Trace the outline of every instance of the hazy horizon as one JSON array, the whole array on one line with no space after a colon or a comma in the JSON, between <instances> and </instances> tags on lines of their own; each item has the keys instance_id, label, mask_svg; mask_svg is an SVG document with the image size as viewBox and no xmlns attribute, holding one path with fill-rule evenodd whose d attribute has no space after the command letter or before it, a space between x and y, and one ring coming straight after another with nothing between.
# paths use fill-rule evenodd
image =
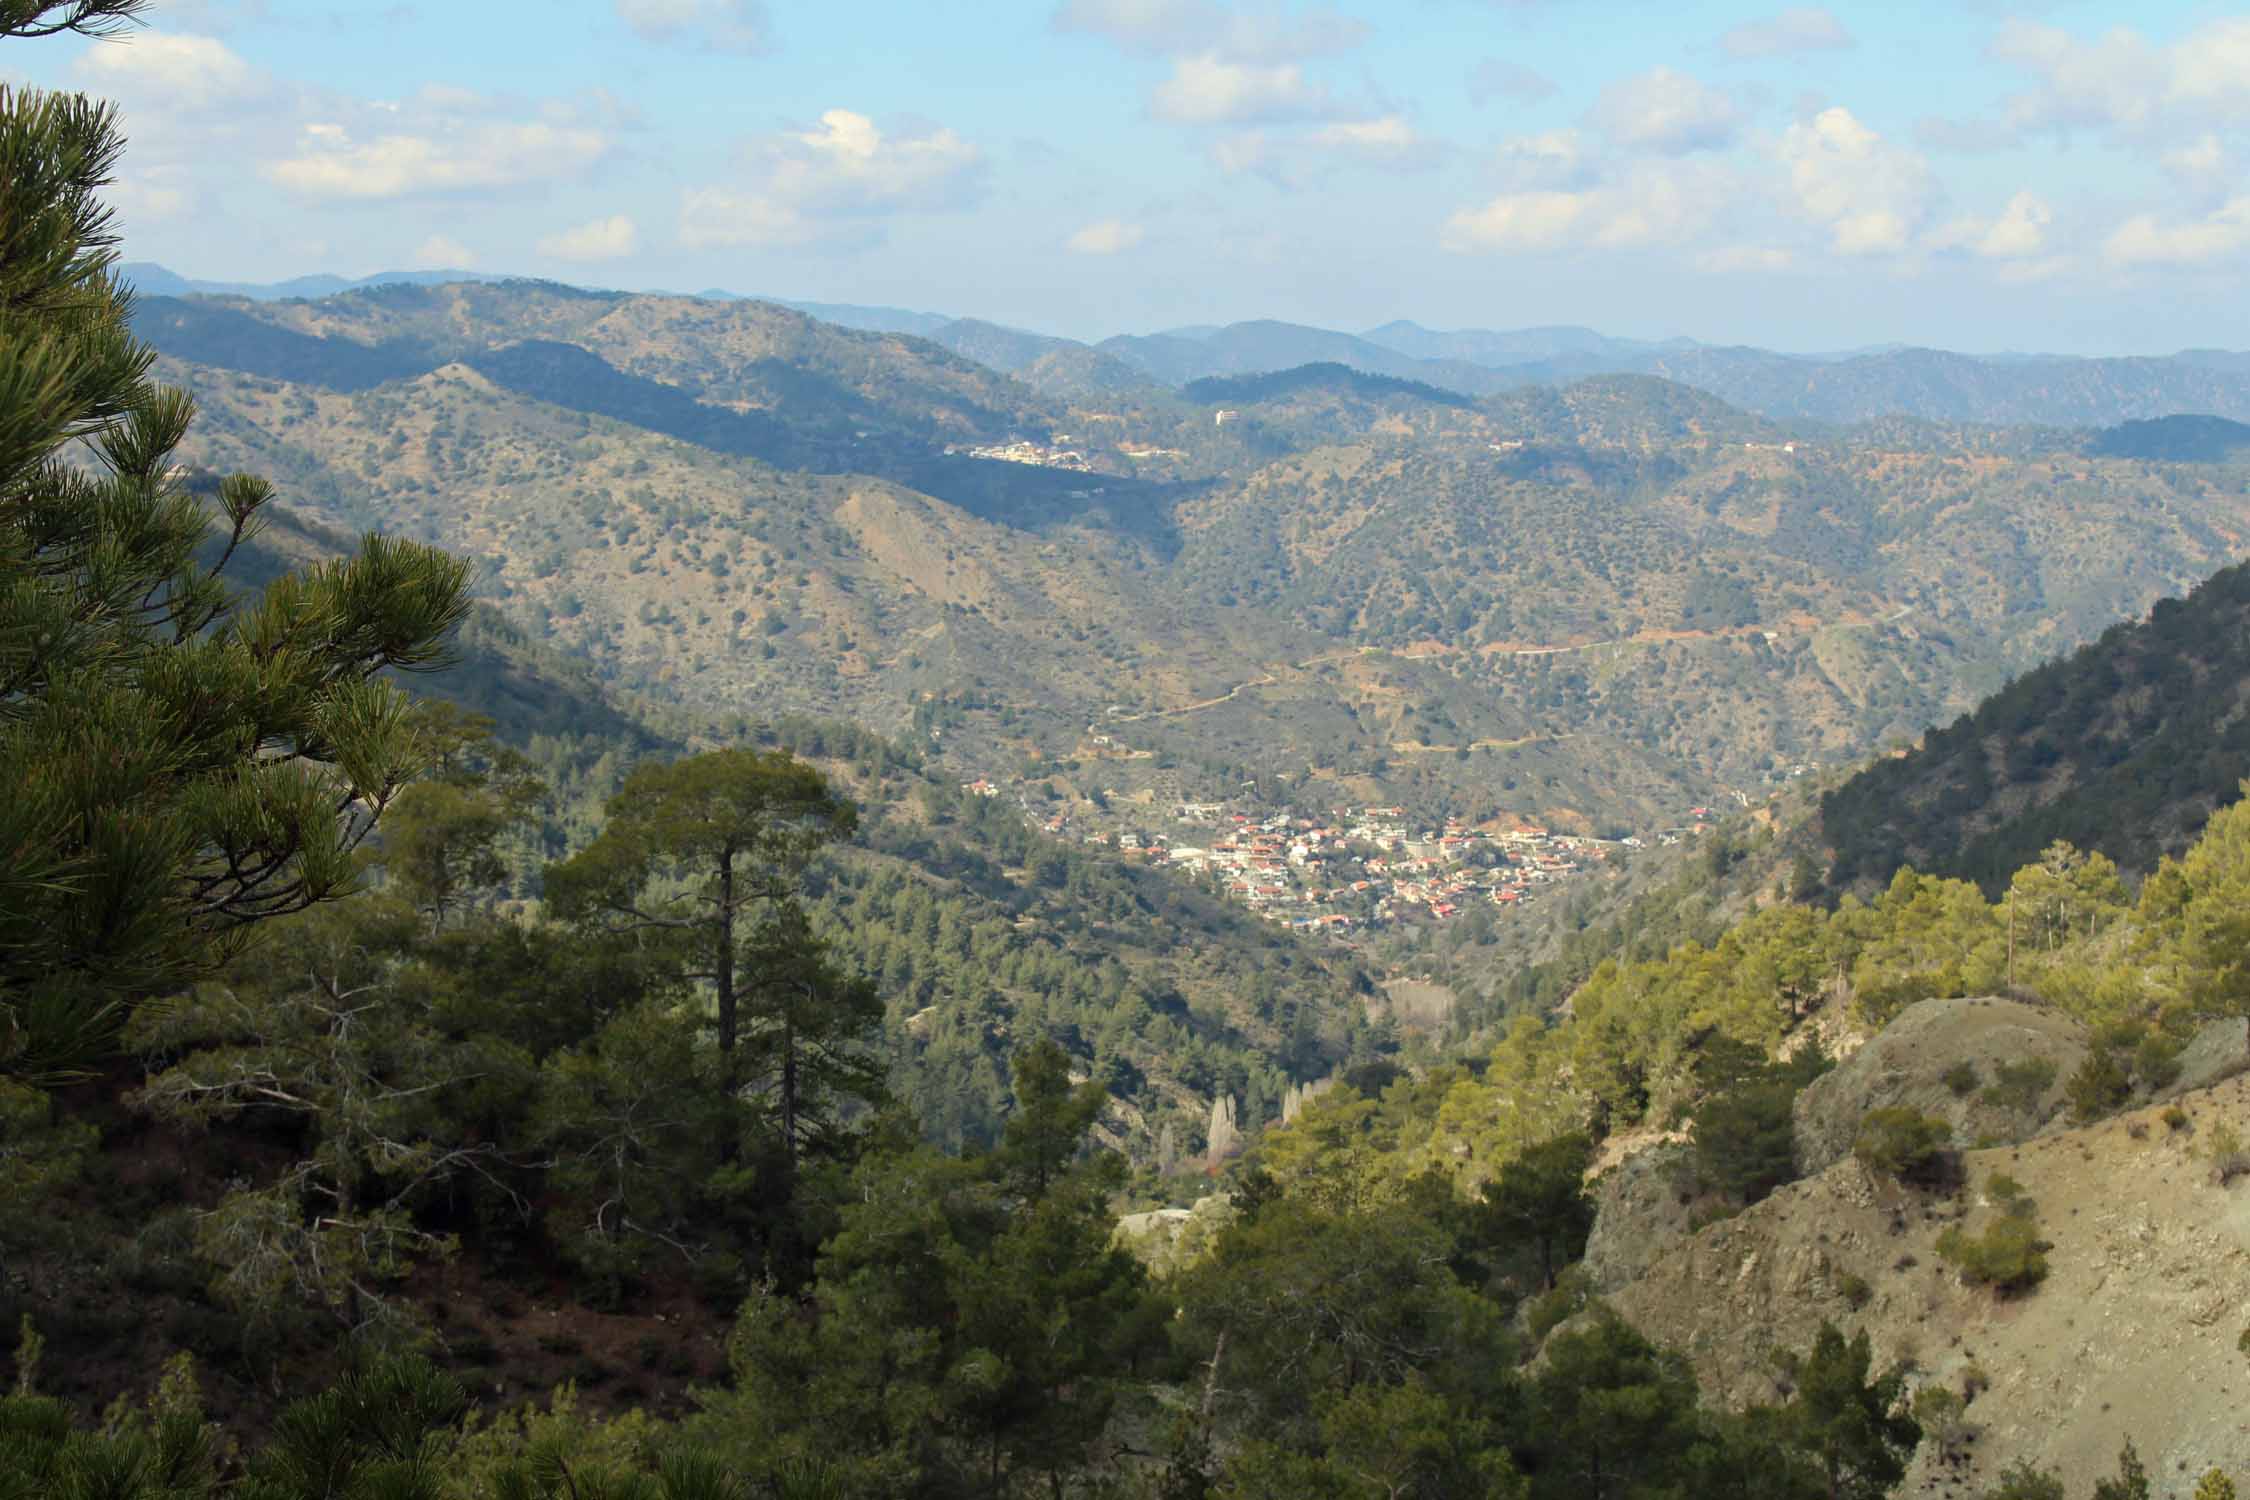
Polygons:
<instances>
[{"instance_id":1,"label":"hazy horizon","mask_svg":"<svg viewBox=\"0 0 2250 1500\"><path fill-rule=\"evenodd\" d=\"M116 97L131 141L116 201L128 258L228 282L458 265L586 283L929 309L1078 338L1259 317L1354 331L1402 318L1438 329L1582 325L1610 335L1824 352L1900 343L1967 350L2145 355L2232 343L2220 330L2242 320L2250 212L2236 157L2250 113L2250 17L2184 3L2122 7L2066 3L1932 7L1691 5L1583 10L1530 0L1231 4L1216 0L1028 0L958 13L740 0L608 0L562 17L526 6L284 5L267 0L161 0L126 39L26 49L19 81Z\"/></svg>"}]
</instances>

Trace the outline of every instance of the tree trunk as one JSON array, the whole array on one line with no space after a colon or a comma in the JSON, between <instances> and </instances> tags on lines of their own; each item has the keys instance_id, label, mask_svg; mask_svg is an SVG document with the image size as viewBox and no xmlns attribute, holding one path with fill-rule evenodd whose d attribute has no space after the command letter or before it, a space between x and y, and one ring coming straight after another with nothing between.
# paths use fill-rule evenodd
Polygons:
<instances>
[{"instance_id":1,"label":"tree trunk","mask_svg":"<svg viewBox=\"0 0 2250 1500\"><path fill-rule=\"evenodd\" d=\"M714 964L721 1098L726 1107L720 1113L719 1161L732 1165L739 1153L739 1137L734 1125L734 1103L738 1088L736 1048L738 1022L736 984L734 848L730 844L722 847L719 858L718 881L718 938Z\"/></svg>"},{"instance_id":2,"label":"tree trunk","mask_svg":"<svg viewBox=\"0 0 2250 1500\"><path fill-rule=\"evenodd\" d=\"M717 916L718 937L714 968L717 997L718 1046L722 1061L722 1083L727 1094L732 1095L736 1084L734 1055L737 1037L737 999L735 985L735 961L734 924L735 918L733 849L722 848L719 859Z\"/></svg>"},{"instance_id":3,"label":"tree trunk","mask_svg":"<svg viewBox=\"0 0 2250 1500\"><path fill-rule=\"evenodd\" d=\"M785 1015L782 1026L782 1069L780 1087L781 1120L785 1162L789 1176L793 1181L798 1159L797 1119L798 1115L798 1059L795 1047L793 1022Z\"/></svg>"}]
</instances>

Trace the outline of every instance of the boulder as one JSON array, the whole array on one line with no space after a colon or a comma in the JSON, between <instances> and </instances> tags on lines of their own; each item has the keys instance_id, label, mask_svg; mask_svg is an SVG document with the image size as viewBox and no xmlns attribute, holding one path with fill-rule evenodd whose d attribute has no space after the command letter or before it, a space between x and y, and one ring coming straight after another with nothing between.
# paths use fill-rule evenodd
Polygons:
<instances>
[{"instance_id":1,"label":"boulder","mask_svg":"<svg viewBox=\"0 0 2250 1500\"><path fill-rule=\"evenodd\" d=\"M1855 1054L1799 1093L1794 1112L1795 1156L1801 1175L1817 1174L1849 1154L1864 1116L1876 1108L1904 1107L1948 1121L1959 1146L2007 1144L2029 1139L2061 1111L2065 1084L2089 1050L2085 1027L2060 1012L1996 996L1930 1000L1909 1006ZM2027 1110L1992 1101L1988 1093L2000 1065L2035 1058L2053 1063L2053 1080ZM1964 1063L1974 1070L1975 1083L1965 1092L1955 1090L1947 1075Z\"/></svg>"}]
</instances>

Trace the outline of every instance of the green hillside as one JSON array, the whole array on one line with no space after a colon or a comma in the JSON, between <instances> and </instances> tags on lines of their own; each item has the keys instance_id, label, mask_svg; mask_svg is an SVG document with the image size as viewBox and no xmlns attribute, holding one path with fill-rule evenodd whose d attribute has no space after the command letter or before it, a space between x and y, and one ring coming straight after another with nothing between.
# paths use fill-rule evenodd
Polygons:
<instances>
[{"instance_id":1,"label":"green hillside","mask_svg":"<svg viewBox=\"0 0 2250 1500\"><path fill-rule=\"evenodd\" d=\"M2163 854L2179 852L2214 808L2233 799L2250 769L2250 564L2222 570L2183 598L2159 601L2144 620L2119 624L2079 651L2022 675L1974 710L1929 733L1919 747L1899 757L1882 759L1823 799L1819 826L1835 853L1829 881L1840 890L1882 883L1901 864L1969 878L1991 889L2056 838L2104 853L2126 869L2147 872Z\"/></svg>"}]
</instances>

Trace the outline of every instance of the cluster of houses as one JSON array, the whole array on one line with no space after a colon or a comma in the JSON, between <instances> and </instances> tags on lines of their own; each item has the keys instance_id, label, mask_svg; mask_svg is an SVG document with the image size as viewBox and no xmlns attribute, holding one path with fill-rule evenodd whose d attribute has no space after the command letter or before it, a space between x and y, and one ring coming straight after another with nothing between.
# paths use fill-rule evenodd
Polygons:
<instances>
[{"instance_id":1,"label":"cluster of houses","mask_svg":"<svg viewBox=\"0 0 2250 1500\"><path fill-rule=\"evenodd\" d=\"M946 456L958 456L1087 472L1091 472L1091 464L1082 451L1019 439L1008 443L969 446L948 444L943 451Z\"/></svg>"},{"instance_id":2,"label":"cluster of houses","mask_svg":"<svg viewBox=\"0 0 2250 1500\"><path fill-rule=\"evenodd\" d=\"M1438 826L1416 825L1402 806L1339 807L1324 814L1252 804L1184 801L1173 806L1168 832L1152 826L1145 810L1137 826L1085 827L1070 807L1034 810L1028 798L1017 796L1027 815L1049 835L1107 849L1120 857L1198 877L1268 920L1298 931L1342 936L1401 923L1445 923L1482 903L1506 911L1532 904L1555 885L1595 872L1651 843L1638 835L1613 840L1563 833L1525 822L1472 826L1451 817ZM1713 806L1686 808L1681 823L1655 833L1654 842L1669 846L1707 833L1721 815ZM997 797L1002 787L982 777L960 785L970 796Z\"/></svg>"},{"instance_id":3,"label":"cluster of houses","mask_svg":"<svg viewBox=\"0 0 2250 1500\"><path fill-rule=\"evenodd\" d=\"M1208 880L1216 889L1275 923L1300 931L1340 934L1402 922L1445 922L1480 902L1508 910L1534 900L1544 887L1573 878L1610 860L1619 844L1522 825L1497 832L1451 819L1436 827L1415 827L1401 806L1341 808L1321 816L1292 809L1239 811L1227 803L1186 802L1175 809L1176 833L1102 830L1079 834L1085 842ZM1043 823L1049 833L1068 836L1069 816L1058 812Z\"/></svg>"}]
</instances>

